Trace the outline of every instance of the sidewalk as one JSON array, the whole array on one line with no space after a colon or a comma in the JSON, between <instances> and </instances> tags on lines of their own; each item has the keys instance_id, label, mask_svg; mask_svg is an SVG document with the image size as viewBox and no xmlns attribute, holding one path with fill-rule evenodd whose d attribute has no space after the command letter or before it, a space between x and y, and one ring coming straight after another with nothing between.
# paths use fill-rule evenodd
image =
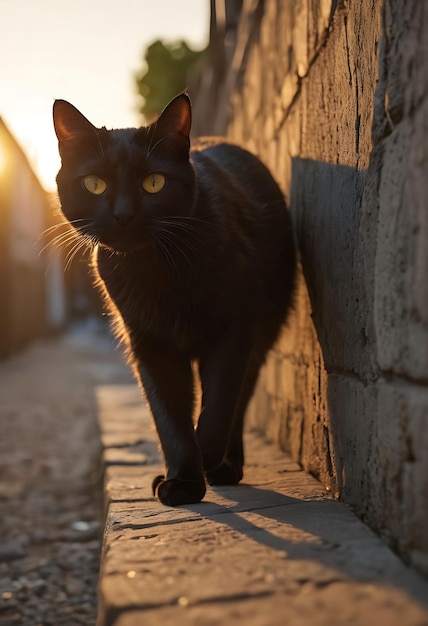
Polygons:
<instances>
[{"instance_id":1,"label":"sidewalk","mask_svg":"<svg viewBox=\"0 0 428 626\"><path fill-rule=\"evenodd\" d=\"M104 385L97 388L100 427L104 447L106 522L99 588L99 606L97 626L181 625L214 626L246 625L255 626L355 626L428 626L428 583L406 567L344 504L331 500L320 484L282 453L253 434L246 435L247 457L244 485L209 489L203 503L196 505L168 508L155 501L151 494L151 480L162 468L148 411L135 385Z\"/></svg>"}]
</instances>

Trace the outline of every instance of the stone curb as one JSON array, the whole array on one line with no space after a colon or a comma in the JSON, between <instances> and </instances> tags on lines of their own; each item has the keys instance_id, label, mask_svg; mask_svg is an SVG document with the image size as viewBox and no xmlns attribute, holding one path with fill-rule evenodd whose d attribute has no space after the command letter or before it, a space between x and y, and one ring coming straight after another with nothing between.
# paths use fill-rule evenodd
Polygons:
<instances>
[{"instance_id":1,"label":"stone curb","mask_svg":"<svg viewBox=\"0 0 428 626\"><path fill-rule=\"evenodd\" d=\"M97 387L100 431L104 449L106 522L100 569L98 626L181 625L214 626L218 625L283 626L353 625L428 626L428 583L407 567L344 504L332 500L319 483L281 452L250 432L246 438L246 463L244 483L236 487L209 488L203 502L197 505L168 508L155 501L151 494L151 480L162 468L150 416L135 385L110 385Z\"/></svg>"}]
</instances>

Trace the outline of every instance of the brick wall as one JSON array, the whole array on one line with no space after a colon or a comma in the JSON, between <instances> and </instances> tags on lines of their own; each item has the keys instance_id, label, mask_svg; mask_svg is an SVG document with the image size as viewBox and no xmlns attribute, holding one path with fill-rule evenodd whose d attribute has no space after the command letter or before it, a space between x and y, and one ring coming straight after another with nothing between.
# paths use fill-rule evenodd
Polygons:
<instances>
[{"instance_id":1,"label":"brick wall","mask_svg":"<svg viewBox=\"0 0 428 626\"><path fill-rule=\"evenodd\" d=\"M427 124L428 102L428 4L415 0L369 0L362 2L316 0L244 0L238 26L225 34L231 60L223 72L207 70L194 99L195 129L198 133L222 132L261 156L282 187L292 213L302 263L294 310L283 336L264 369L248 417L249 424L264 431L338 496L345 500L413 564L428 574L428 317L428 159Z\"/></svg>"}]
</instances>

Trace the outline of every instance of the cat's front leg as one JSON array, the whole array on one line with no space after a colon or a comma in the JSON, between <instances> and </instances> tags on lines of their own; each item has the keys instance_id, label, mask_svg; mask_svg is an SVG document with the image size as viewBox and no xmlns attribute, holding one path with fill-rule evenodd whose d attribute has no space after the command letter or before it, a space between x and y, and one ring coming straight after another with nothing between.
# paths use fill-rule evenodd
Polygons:
<instances>
[{"instance_id":1,"label":"cat's front leg","mask_svg":"<svg viewBox=\"0 0 428 626\"><path fill-rule=\"evenodd\" d=\"M164 505L174 506L199 502L204 497L206 489L202 465L202 460L195 433L192 418L194 403L194 384L190 361L186 356L170 347L158 344L155 340L145 337L141 344L133 345L133 351L137 364L139 376L152 412L165 460L166 475L156 477L153 482L153 492Z\"/></svg>"}]
</instances>

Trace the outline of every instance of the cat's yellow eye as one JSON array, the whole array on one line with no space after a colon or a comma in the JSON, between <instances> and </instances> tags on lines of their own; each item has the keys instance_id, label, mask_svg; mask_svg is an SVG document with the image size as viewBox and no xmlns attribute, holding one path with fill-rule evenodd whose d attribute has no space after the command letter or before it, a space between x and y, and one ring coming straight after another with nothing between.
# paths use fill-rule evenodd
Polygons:
<instances>
[{"instance_id":1,"label":"cat's yellow eye","mask_svg":"<svg viewBox=\"0 0 428 626\"><path fill-rule=\"evenodd\" d=\"M102 179L94 175L87 175L83 180L83 185L86 190L91 193L97 195L102 194L106 190L107 186L106 182Z\"/></svg>"},{"instance_id":2,"label":"cat's yellow eye","mask_svg":"<svg viewBox=\"0 0 428 626\"><path fill-rule=\"evenodd\" d=\"M152 173L144 179L142 185L145 191L152 193L157 193L162 190L165 184L165 178L162 174L156 173Z\"/></svg>"}]
</instances>

